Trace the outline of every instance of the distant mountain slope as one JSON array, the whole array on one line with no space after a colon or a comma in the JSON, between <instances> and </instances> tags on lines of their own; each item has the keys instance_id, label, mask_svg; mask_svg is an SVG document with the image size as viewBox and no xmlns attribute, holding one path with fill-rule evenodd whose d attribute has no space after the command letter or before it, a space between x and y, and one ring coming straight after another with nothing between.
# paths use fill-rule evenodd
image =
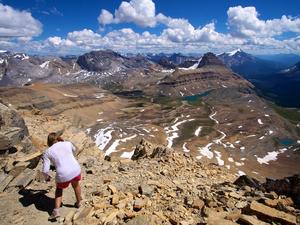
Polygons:
<instances>
[{"instance_id":1,"label":"distant mountain slope","mask_svg":"<svg viewBox=\"0 0 300 225\"><path fill-rule=\"evenodd\" d=\"M284 65L286 67L290 67L294 65L295 64L300 61L300 55L294 54L275 54L271 55L258 55L255 57L265 60L270 60L268 61L278 62L280 64Z\"/></svg>"},{"instance_id":2,"label":"distant mountain slope","mask_svg":"<svg viewBox=\"0 0 300 225\"><path fill-rule=\"evenodd\" d=\"M280 64L279 63L261 59L254 56L245 52L240 49L238 49L231 52L223 53L217 56L220 59L229 67L235 72L240 74L247 78L250 78L258 74L266 74L278 72L280 70L284 68L284 66Z\"/></svg>"},{"instance_id":3,"label":"distant mountain slope","mask_svg":"<svg viewBox=\"0 0 300 225\"><path fill-rule=\"evenodd\" d=\"M240 76L236 74L229 69L224 64L215 54L211 53L206 53L202 58L198 65L198 68L187 70L176 69L173 73L168 75L160 81L159 86L160 94L168 96L188 96L206 92L214 89L235 87L246 88L246 89L252 87L250 83Z\"/></svg>"},{"instance_id":4,"label":"distant mountain slope","mask_svg":"<svg viewBox=\"0 0 300 225\"><path fill-rule=\"evenodd\" d=\"M174 69L177 67L182 67L187 68L191 66L197 62L198 60L198 58L193 56L186 56L182 54L178 53L170 54L172 55L161 53L159 54L147 54L146 57L150 60L162 66L167 69Z\"/></svg>"},{"instance_id":5,"label":"distant mountain slope","mask_svg":"<svg viewBox=\"0 0 300 225\"><path fill-rule=\"evenodd\" d=\"M299 62L289 68L274 74L269 74L262 76L258 75L249 80L257 87L261 94L280 105L288 107L295 107L300 108L300 62Z\"/></svg>"}]
</instances>

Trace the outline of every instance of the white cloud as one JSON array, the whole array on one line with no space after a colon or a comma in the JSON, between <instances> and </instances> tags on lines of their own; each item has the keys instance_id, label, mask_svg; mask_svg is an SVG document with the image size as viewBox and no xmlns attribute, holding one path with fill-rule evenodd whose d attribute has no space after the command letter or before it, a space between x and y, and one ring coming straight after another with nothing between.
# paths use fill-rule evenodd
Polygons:
<instances>
[{"instance_id":1,"label":"white cloud","mask_svg":"<svg viewBox=\"0 0 300 225\"><path fill-rule=\"evenodd\" d=\"M132 0L129 2L124 2L126 1L121 2L119 8L115 11L114 16L110 12L106 10L102 10L101 13L98 18L99 23L103 25L114 23L121 23L123 22L134 23L140 26L145 27L153 27L156 25L155 10L155 5L152 0Z\"/></svg>"},{"instance_id":2,"label":"white cloud","mask_svg":"<svg viewBox=\"0 0 300 225\"><path fill-rule=\"evenodd\" d=\"M96 33L89 29L84 29L80 31L75 31L68 33L67 37L67 41L68 40L75 44L79 46L85 45L90 46L97 46L101 45L101 35Z\"/></svg>"},{"instance_id":3,"label":"white cloud","mask_svg":"<svg viewBox=\"0 0 300 225\"><path fill-rule=\"evenodd\" d=\"M20 11L15 9L11 7L0 3L0 36L5 37L25 37L29 38L31 37L38 36L42 31L42 25L39 21L32 17L31 13L26 11Z\"/></svg>"},{"instance_id":4,"label":"white cloud","mask_svg":"<svg viewBox=\"0 0 300 225\"><path fill-rule=\"evenodd\" d=\"M29 41L33 34L20 37L12 40L0 38L0 48L22 51L37 52L69 54L76 54L92 50L103 49L110 49L121 52L165 52L200 53L211 51L219 53L237 48L241 48L252 53L273 52L300 52L300 38L299 34L300 30L299 24L300 19L283 16L279 19L260 20L259 15L255 7L230 7L227 12L228 16L228 24L229 29L227 33L217 32L214 21L199 27L194 27L186 18L174 18L166 16L161 13L156 14L155 3L151 0L132 0L128 2L123 1L113 14L103 8L100 14L98 20L101 25L106 25L116 23L133 23L143 27L153 27L159 24L164 26L159 33L153 34L146 30L142 32L136 32L131 28L126 28L115 30L105 33L105 27L102 27L102 35L89 29L69 32L65 38L56 36L39 41ZM288 39L280 40L275 37L288 31L295 32L295 37ZM20 12L9 7L13 11L19 13L24 13L35 21L29 12ZM0 25L1 21L2 14L0 14Z\"/></svg>"},{"instance_id":5,"label":"white cloud","mask_svg":"<svg viewBox=\"0 0 300 225\"><path fill-rule=\"evenodd\" d=\"M114 22L114 19L112 14L108 11L104 9L102 9L100 14L98 18L98 22L103 25L110 24Z\"/></svg>"},{"instance_id":6,"label":"white cloud","mask_svg":"<svg viewBox=\"0 0 300 225\"><path fill-rule=\"evenodd\" d=\"M296 18L288 17L284 15L279 19L264 20L260 20L258 17L259 15L255 7L245 7L237 6L235 7L230 7L227 12L228 18L228 24L230 32L234 35L243 38L254 38L252 37L260 38L264 38L273 37L289 31L294 32L300 32L300 18Z\"/></svg>"}]
</instances>

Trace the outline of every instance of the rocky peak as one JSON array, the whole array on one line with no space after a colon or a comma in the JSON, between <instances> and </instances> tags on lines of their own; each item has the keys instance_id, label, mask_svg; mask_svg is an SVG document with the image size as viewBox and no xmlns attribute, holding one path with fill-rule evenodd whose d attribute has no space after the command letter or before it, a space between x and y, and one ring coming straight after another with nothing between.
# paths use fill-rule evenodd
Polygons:
<instances>
[{"instance_id":1,"label":"rocky peak","mask_svg":"<svg viewBox=\"0 0 300 225\"><path fill-rule=\"evenodd\" d=\"M209 52L205 54L204 55L201 60L198 66L198 68L200 68L206 66L214 66L212 65L224 66L223 62L213 53Z\"/></svg>"},{"instance_id":2,"label":"rocky peak","mask_svg":"<svg viewBox=\"0 0 300 225\"><path fill-rule=\"evenodd\" d=\"M113 51L109 50L102 50L98 51L93 51L80 56L78 58L77 62L80 66L80 67L89 71L103 71L109 68L111 64L112 61L118 62L123 60L123 57L119 54Z\"/></svg>"}]
</instances>

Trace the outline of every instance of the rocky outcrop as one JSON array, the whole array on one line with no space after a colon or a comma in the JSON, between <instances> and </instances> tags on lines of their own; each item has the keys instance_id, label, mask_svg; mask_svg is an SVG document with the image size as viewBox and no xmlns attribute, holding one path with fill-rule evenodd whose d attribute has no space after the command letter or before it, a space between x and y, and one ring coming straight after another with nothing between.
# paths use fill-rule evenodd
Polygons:
<instances>
[{"instance_id":1,"label":"rocky outcrop","mask_svg":"<svg viewBox=\"0 0 300 225\"><path fill-rule=\"evenodd\" d=\"M135 148L133 156L131 158L132 160L136 160L142 158L150 157L151 158L160 157L168 155L170 153L170 149L164 146L160 146L154 145L144 139L142 139L140 143Z\"/></svg>"},{"instance_id":2,"label":"rocky outcrop","mask_svg":"<svg viewBox=\"0 0 300 225\"><path fill-rule=\"evenodd\" d=\"M198 68L200 68L206 66L224 66L223 62L214 54L210 52L209 52L205 54L204 54L198 66Z\"/></svg>"},{"instance_id":3,"label":"rocky outcrop","mask_svg":"<svg viewBox=\"0 0 300 225\"><path fill-rule=\"evenodd\" d=\"M266 189L268 191L273 191L280 195L286 195L292 197L295 203L300 206L300 174L292 176L282 179L274 180L270 179L267 179L265 183L263 185Z\"/></svg>"},{"instance_id":4,"label":"rocky outcrop","mask_svg":"<svg viewBox=\"0 0 300 225\"><path fill-rule=\"evenodd\" d=\"M14 147L21 142L24 138L24 137L28 136L28 130L22 117L13 109L12 109L5 105L0 103L0 150L2 151L9 150L9 149Z\"/></svg>"}]
</instances>

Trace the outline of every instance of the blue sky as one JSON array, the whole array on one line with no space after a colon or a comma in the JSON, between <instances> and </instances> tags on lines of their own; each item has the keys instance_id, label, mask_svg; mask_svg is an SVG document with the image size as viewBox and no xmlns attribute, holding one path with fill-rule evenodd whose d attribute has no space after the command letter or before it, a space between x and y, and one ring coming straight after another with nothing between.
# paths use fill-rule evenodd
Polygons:
<instances>
[{"instance_id":1,"label":"blue sky","mask_svg":"<svg viewBox=\"0 0 300 225\"><path fill-rule=\"evenodd\" d=\"M114 0L88 0L84 1L44 0L28 0L24 1L16 0L0 0L0 48L5 49L45 54L52 54L56 53L63 54L84 52L96 49L104 49L109 48L122 52L159 52L163 51L170 52L197 52L201 53L210 50L216 52L228 51L237 48L242 48L249 52L258 54L273 53L300 53L300 5L298 0L272 1L268 0L244 1L231 0L227 1L211 0L128 0L124 1Z\"/></svg>"}]
</instances>

